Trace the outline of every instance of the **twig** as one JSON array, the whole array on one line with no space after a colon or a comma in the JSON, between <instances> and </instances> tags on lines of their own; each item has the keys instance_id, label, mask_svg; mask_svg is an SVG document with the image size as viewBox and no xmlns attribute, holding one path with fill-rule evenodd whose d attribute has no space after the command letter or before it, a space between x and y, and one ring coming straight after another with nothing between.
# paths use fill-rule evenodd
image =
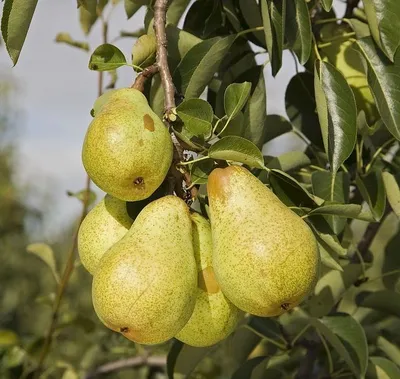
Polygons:
<instances>
[{"instance_id":1,"label":"twig","mask_svg":"<svg viewBox=\"0 0 400 379\"><path fill-rule=\"evenodd\" d=\"M157 45L157 54L156 58L160 73L162 85L164 90L164 105L165 111L164 116L169 121L175 121L176 117L174 113L175 105L175 90L168 64L167 53L166 20L166 14L169 0L156 0L154 6L154 27Z\"/></svg>"},{"instance_id":2,"label":"twig","mask_svg":"<svg viewBox=\"0 0 400 379\"><path fill-rule=\"evenodd\" d=\"M166 364L166 356L139 356L134 358L123 359L113 362L107 363L103 365L88 373L85 377L85 379L92 379L97 377L101 375L107 374L127 368L131 368L140 367L146 365L150 367L158 367L163 368Z\"/></svg>"},{"instance_id":3,"label":"twig","mask_svg":"<svg viewBox=\"0 0 400 379\"><path fill-rule=\"evenodd\" d=\"M146 67L142 72L138 74L131 88L132 88L136 89L143 93L146 81L156 74L159 70L158 66L154 63L153 65Z\"/></svg>"}]
</instances>

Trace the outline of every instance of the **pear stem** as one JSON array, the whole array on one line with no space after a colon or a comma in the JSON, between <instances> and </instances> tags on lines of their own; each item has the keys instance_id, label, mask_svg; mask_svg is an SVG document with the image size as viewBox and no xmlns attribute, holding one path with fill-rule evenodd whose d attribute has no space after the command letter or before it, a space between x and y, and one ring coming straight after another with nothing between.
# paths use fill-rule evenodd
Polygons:
<instances>
[{"instance_id":1,"label":"pear stem","mask_svg":"<svg viewBox=\"0 0 400 379\"><path fill-rule=\"evenodd\" d=\"M156 74L159 70L158 66L154 63L153 65L146 67L142 72L138 74L131 88L136 89L141 92L144 92L144 86L147 80L149 79Z\"/></svg>"},{"instance_id":2,"label":"pear stem","mask_svg":"<svg viewBox=\"0 0 400 379\"><path fill-rule=\"evenodd\" d=\"M156 38L157 48L156 60L159 68L161 78L162 86L164 90L164 102L165 118L169 121L173 121L177 118L173 112L176 106L175 103L175 89L168 64L167 53L166 21L166 14L168 7L169 0L156 0L154 6L154 29Z\"/></svg>"}]
</instances>

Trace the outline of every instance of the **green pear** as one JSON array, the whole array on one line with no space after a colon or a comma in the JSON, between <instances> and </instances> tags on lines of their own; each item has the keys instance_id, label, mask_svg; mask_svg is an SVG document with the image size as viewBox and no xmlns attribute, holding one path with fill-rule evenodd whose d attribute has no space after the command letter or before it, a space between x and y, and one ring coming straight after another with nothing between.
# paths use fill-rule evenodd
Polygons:
<instances>
[{"instance_id":1,"label":"green pear","mask_svg":"<svg viewBox=\"0 0 400 379\"><path fill-rule=\"evenodd\" d=\"M283 204L263 183L244 168L239 166L231 166L224 169L214 169L208 179L208 198L213 240L213 265L217 280L223 292L230 301L242 310L258 316L277 316L298 305L313 289L317 279L319 270L319 254L317 242L309 226L297 215Z\"/></svg>"},{"instance_id":2,"label":"green pear","mask_svg":"<svg viewBox=\"0 0 400 379\"><path fill-rule=\"evenodd\" d=\"M176 335L188 321L193 311L196 299L197 273L192 242L192 225L188 208L184 201L174 196L166 196L152 202L142 210L125 236L108 250L101 259L93 278L92 296L94 308L101 321L112 330L119 332L132 341L143 344L155 344L164 342Z\"/></svg>"},{"instance_id":3,"label":"green pear","mask_svg":"<svg viewBox=\"0 0 400 379\"><path fill-rule=\"evenodd\" d=\"M213 269L212 262L212 240L210 223L203 217L197 213L191 214L193 225L193 244L198 274L198 284L196 305L192 315L188 322L180 332L176 336L177 339L189 345L197 347L203 347L213 345L229 336L243 316L243 312L233 305L223 294L216 280Z\"/></svg>"},{"instance_id":4,"label":"green pear","mask_svg":"<svg viewBox=\"0 0 400 379\"><path fill-rule=\"evenodd\" d=\"M82 264L93 275L101 258L107 250L124 236L130 228L133 222L127 211L126 203L107 194L87 215L80 226L78 234L78 250Z\"/></svg>"},{"instance_id":5,"label":"green pear","mask_svg":"<svg viewBox=\"0 0 400 379\"><path fill-rule=\"evenodd\" d=\"M146 98L139 90L128 88L123 88L104 94L96 101L94 111L95 116L88 128L84 142L82 152L83 164L88 174L95 184L104 191L119 199L127 201L137 201L147 198L158 188L165 178L172 161L173 147L171 138L165 125L149 106Z\"/></svg>"}]
</instances>

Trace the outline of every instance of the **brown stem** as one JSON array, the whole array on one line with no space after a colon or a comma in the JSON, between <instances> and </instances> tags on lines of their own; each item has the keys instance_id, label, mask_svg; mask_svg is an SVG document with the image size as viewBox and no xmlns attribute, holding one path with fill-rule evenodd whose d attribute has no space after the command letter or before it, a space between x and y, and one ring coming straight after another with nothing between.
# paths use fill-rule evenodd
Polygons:
<instances>
[{"instance_id":1,"label":"brown stem","mask_svg":"<svg viewBox=\"0 0 400 379\"><path fill-rule=\"evenodd\" d=\"M166 23L166 14L169 1L167 0L156 0L154 6L154 27L157 45L157 64L159 68L162 84L164 91L164 102L165 118L169 121L175 121L176 117L173 112L175 108L175 90L168 64L167 50Z\"/></svg>"},{"instance_id":2,"label":"brown stem","mask_svg":"<svg viewBox=\"0 0 400 379\"><path fill-rule=\"evenodd\" d=\"M151 367L158 367L163 368L166 364L166 356L139 356L126 359L122 359L114 362L107 363L103 365L88 373L85 377L85 379L92 379L104 374L107 374L127 368L135 368L140 367L145 365Z\"/></svg>"},{"instance_id":3,"label":"brown stem","mask_svg":"<svg viewBox=\"0 0 400 379\"><path fill-rule=\"evenodd\" d=\"M158 66L154 63L153 65L146 67L142 72L138 74L131 88L133 88L139 90L140 92L144 92L144 86L146 82L146 81L156 74L159 70Z\"/></svg>"}]
</instances>

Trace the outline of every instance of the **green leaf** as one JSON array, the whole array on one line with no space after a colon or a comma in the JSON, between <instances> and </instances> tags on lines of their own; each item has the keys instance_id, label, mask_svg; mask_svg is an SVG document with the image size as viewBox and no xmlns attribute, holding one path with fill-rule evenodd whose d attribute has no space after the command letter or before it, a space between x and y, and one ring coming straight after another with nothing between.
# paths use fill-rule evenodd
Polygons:
<instances>
[{"instance_id":1,"label":"green leaf","mask_svg":"<svg viewBox=\"0 0 400 379\"><path fill-rule=\"evenodd\" d=\"M398 26L400 22L400 3L396 0L363 0L364 8L373 38L389 59L393 62L397 50L400 45L400 30Z\"/></svg>"},{"instance_id":2,"label":"green leaf","mask_svg":"<svg viewBox=\"0 0 400 379\"><path fill-rule=\"evenodd\" d=\"M75 371L71 369L66 369L68 370L65 370L61 379L78 379L78 375Z\"/></svg>"},{"instance_id":3,"label":"green leaf","mask_svg":"<svg viewBox=\"0 0 400 379\"><path fill-rule=\"evenodd\" d=\"M207 101L200 99L190 99L182 102L176 109L178 116L182 120L184 124L184 128L188 131L190 135L195 136L204 136L208 137L211 133L213 117L213 110L211 106Z\"/></svg>"},{"instance_id":4,"label":"green leaf","mask_svg":"<svg viewBox=\"0 0 400 379\"><path fill-rule=\"evenodd\" d=\"M344 172L338 172L334 184L333 193L332 190L332 173L325 171L314 171L311 178L312 183L313 193L317 196L325 200L332 200L338 203L347 203L349 198L350 186L350 179L348 174ZM333 216L324 216L335 234L340 234L346 224L346 220Z\"/></svg>"},{"instance_id":5,"label":"green leaf","mask_svg":"<svg viewBox=\"0 0 400 379\"><path fill-rule=\"evenodd\" d=\"M234 34L230 36L221 38L217 37L203 41L191 48L183 58L174 72L174 82L187 99L199 97L213 77L236 37Z\"/></svg>"},{"instance_id":6,"label":"green leaf","mask_svg":"<svg viewBox=\"0 0 400 379\"><path fill-rule=\"evenodd\" d=\"M65 32L61 33L58 33L55 39L56 42L60 43L64 43L70 46L75 47L81 49L85 51L89 51L89 46L87 42L82 42L73 40L69 33L63 33Z\"/></svg>"},{"instance_id":7,"label":"green leaf","mask_svg":"<svg viewBox=\"0 0 400 379\"><path fill-rule=\"evenodd\" d=\"M388 201L392 209L399 218L400 216L400 190L399 185L396 179L393 175L388 172L383 172L382 177L385 188Z\"/></svg>"},{"instance_id":8,"label":"green leaf","mask_svg":"<svg viewBox=\"0 0 400 379\"><path fill-rule=\"evenodd\" d=\"M368 367L367 375L369 379L395 379L400 378L400 370L398 366L389 360L385 358L381 357L370 357L370 363Z\"/></svg>"},{"instance_id":9,"label":"green leaf","mask_svg":"<svg viewBox=\"0 0 400 379\"><path fill-rule=\"evenodd\" d=\"M355 18L351 18L349 21L350 24L353 30L356 34L357 39L359 39L370 36L371 34L370 29L367 23L365 23Z\"/></svg>"},{"instance_id":10,"label":"green leaf","mask_svg":"<svg viewBox=\"0 0 400 379\"><path fill-rule=\"evenodd\" d=\"M256 0L239 0L240 18L243 18L246 26L246 23L249 29L258 27L263 26L263 22L262 17L260 11L259 5ZM253 42L259 46L266 47L265 35L263 31L258 31L252 33L249 37Z\"/></svg>"},{"instance_id":11,"label":"green leaf","mask_svg":"<svg viewBox=\"0 0 400 379\"><path fill-rule=\"evenodd\" d=\"M329 12L331 9L333 4L333 0L322 0L321 2L322 6L326 12Z\"/></svg>"},{"instance_id":12,"label":"green leaf","mask_svg":"<svg viewBox=\"0 0 400 379\"><path fill-rule=\"evenodd\" d=\"M400 317L400 293L388 290L383 290L375 292L365 295L361 300L357 301L358 305L363 307L370 308L395 316Z\"/></svg>"},{"instance_id":13,"label":"green leaf","mask_svg":"<svg viewBox=\"0 0 400 379\"><path fill-rule=\"evenodd\" d=\"M1 367L4 368L13 368L19 366L23 364L27 355L25 350L17 346L14 346L9 349L6 352L3 356L1 360Z\"/></svg>"},{"instance_id":14,"label":"green leaf","mask_svg":"<svg viewBox=\"0 0 400 379\"><path fill-rule=\"evenodd\" d=\"M316 107L314 83L314 76L308 72L302 72L292 77L286 89L285 97L286 111L289 119L295 128L299 130L314 144L319 147L323 147L322 137L319 122L318 115L316 111ZM317 80L316 83L320 84Z\"/></svg>"},{"instance_id":15,"label":"green leaf","mask_svg":"<svg viewBox=\"0 0 400 379\"><path fill-rule=\"evenodd\" d=\"M288 206L302 206L311 208L315 206L316 199L301 185L298 181L288 174L282 171L275 169L271 169L269 177L269 180L274 192L279 198L283 202Z\"/></svg>"},{"instance_id":16,"label":"green leaf","mask_svg":"<svg viewBox=\"0 0 400 379\"><path fill-rule=\"evenodd\" d=\"M132 64L144 68L149 66L155 62L156 58L156 40L155 35L151 34L145 34L138 38L132 49Z\"/></svg>"},{"instance_id":17,"label":"green leaf","mask_svg":"<svg viewBox=\"0 0 400 379\"><path fill-rule=\"evenodd\" d=\"M337 236L324 233L323 233L319 231L313 226L313 230L316 235L319 244L325 248L325 250L326 250L343 257L347 255L347 249L344 248L340 243Z\"/></svg>"},{"instance_id":18,"label":"green leaf","mask_svg":"<svg viewBox=\"0 0 400 379\"><path fill-rule=\"evenodd\" d=\"M365 175L356 175L356 183L359 190L361 194L364 199L368 204L375 220L379 221L383 215L385 210L386 202L386 194L383 181L381 172L377 170Z\"/></svg>"},{"instance_id":19,"label":"green leaf","mask_svg":"<svg viewBox=\"0 0 400 379\"><path fill-rule=\"evenodd\" d=\"M182 15L185 11L190 2L190 0L175 0L170 3L170 4L167 11L167 24L173 25L177 25Z\"/></svg>"},{"instance_id":20,"label":"green leaf","mask_svg":"<svg viewBox=\"0 0 400 379\"><path fill-rule=\"evenodd\" d=\"M312 163L311 162L307 155L300 151L291 151L293 152L288 152L281 155L270 160L266 166L271 169L278 169L286 172L289 171L295 170L308 165Z\"/></svg>"},{"instance_id":21,"label":"green leaf","mask_svg":"<svg viewBox=\"0 0 400 379\"><path fill-rule=\"evenodd\" d=\"M85 35L88 35L98 18L98 16L96 8L97 5L96 0L91 0L86 7L82 6L79 9L79 19L81 28Z\"/></svg>"},{"instance_id":22,"label":"green leaf","mask_svg":"<svg viewBox=\"0 0 400 379\"><path fill-rule=\"evenodd\" d=\"M86 189L74 193L70 191L67 191L67 195L70 197L74 197L83 202L85 201L87 195L86 192L87 192ZM88 205L89 205L93 204L96 200L97 196L95 192L94 191L90 191L89 194L89 198L87 204ZM96 102L95 105L96 107Z\"/></svg>"},{"instance_id":23,"label":"green leaf","mask_svg":"<svg viewBox=\"0 0 400 379\"><path fill-rule=\"evenodd\" d=\"M293 130L293 126L287 119L282 116L278 115L266 115L264 130L265 128L264 139L264 143L265 143L281 135L289 132Z\"/></svg>"},{"instance_id":24,"label":"green leaf","mask_svg":"<svg viewBox=\"0 0 400 379\"><path fill-rule=\"evenodd\" d=\"M289 48L293 50L297 56L301 64L304 65L308 60L311 54L312 40L311 23L306 0L287 0L286 23L286 37L288 42Z\"/></svg>"},{"instance_id":25,"label":"green leaf","mask_svg":"<svg viewBox=\"0 0 400 379\"><path fill-rule=\"evenodd\" d=\"M229 124L222 133L217 135L222 137L231 135L238 136L243 136L244 134L244 127L245 129L244 120L244 113L240 112L231 120L230 120ZM228 121L226 118L226 122L222 121L216 130L216 133L220 133L221 131L225 126Z\"/></svg>"},{"instance_id":26,"label":"green leaf","mask_svg":"<svg viewBox=\"0 0 400 379\"><path fill-rule=\"evenodd\" d=\"M37 5L38 0L6 0L3 7L3 12L1 22L1 30L7 51L15 67L17 63L30 26L31 21Z\"/></svg>"},{"instance_id":27,"label":"green leaf","mask_svg":"<svg viewBox=\"0 0 400 379\"><path fill-rule=\"evenodd\" d=\"M264 164L263 155L256 145L244 138L236 136L226 136L221 139L211 146L208 152L209 158L218 159L229 160L243 163L252 167L264 169Z\"/></svg>"},{"instance_id":28,"label":"green leaf","mask_svg":"<svg viewBox=\"0 0 400 379\"><path fill-rule=\"evenodd\" d=\"M361 264L349 264L343 267L343 271L332 270L328 272L320 278L314 290L314 296L308 301L307 305L308 305L310 314L314 317L321 317L329 314L335 305L339 302L346 290L352 286L362 273L362 268Z\"/></svg>"},{"instance_id":29,"label":"green leaf","mask_svg":"<svg viewBox=\"0 0 400 379\"><path fill-rule=\"evenodd\" d=\"M116 46L109 44L103 44L96 48L96 50L92 54L90 58L89 65L89 70L104 71L110 71L125 65L127 63L124 55Z\"/></svg>"},{"instance_id":30,"label":"green leaf","mask_svg":"<svg viewBox=\"0 0 400 379\"><path fill-rule=\"evenodd\" d=\"M266 361L268 357L264 356L260 356L249 360L242 365L232 376L231 379L244 379L242 378L251 379L261 379L266 376L264 376L266 365Z\"/></svg>"},{"instance_id":31,"label":"green leaf","mask_svg":"<svg viewBox=\"0 0 400 379\"><path fill-rule=\"evenodd\" d=\"M124 0L124 6L127 17L129 19L140 9L142 5L147 5L149 2L149 0L138 1L136 0Z\"/></svg>"},{"instance_id":32,"label":"green leaf","mask_svg":"<svg viewBox=\"0 0 400 379\"><path fill-rule=\"evenodd\" d=\"M326 62L320 61L316 63L316 69L318 74L315 78L316 81L320 81L322 90L325 98L326 106L326 111L322 109L325 105L321 103L318 107L318 114L320 118L321 128L328 128L323 134L327 133L328 139L325 148L328 155L331 166L331 171L335 174L343 163L349 157L353 150L356 142L357 132L357 110L354 95L349 85L343 75L334 66ZM321 96L316 96L317 106L321 100Z\"/></svg>"},{"instance_id":33,"label":"green leaf","mask_svg":"<svg viewBox=\"0 0 400 379\"><path fill-rule=\"evenodd\" d=\"M233 119L242 109L245 105L250 95L251 87L251 82L244 82L242 83L233 83L228 86L225 92L224 97L224 106L226 114L229 118Z\"/></svg>"},{"instance_id":34,"label":"green leaf","mask_svg":"<svg viewBox=\"0 0 400 379\"><path fill-rule=\"evenodd\" d=\"M244 123L246 125L244 137L252 142L261 149L264 143L264 128L266 116L266 104L267 98L265 82L263 68L259 66L253 70L258 70L258 77L250 98L245 108L244 114L245 118Z\"/></svg>"},{"instance_id":35,"label":"green leaf","mask_svg":"<svg viewBox=\"0 0 400 379\"><path fill-rule=\"evenodd\" d=\"M340 356L347 364L357 378L364 378L367 369L368 359L368 349L367 340L363 329L357 321L349 315L342 313L334 314L336 315L323 317L321 320L311 319L312 325L319 330L319 331L332 346Z\"/></svg>"},{"instance_id":36,"label":"green leaf","mask_svg":"<svg viewBox=\"0 0 400 379\"><path fill-rule=\"evenodd\" d=\"M188 378L198 364L205 356L211 352L214 347L199 348L193 347L186 345L179 341L174 341L174 342L168 354L167 361L167 373L169 379L174 379L174 373L184 375Z\"/></svg>"},{"instance_id":37,"label":"green leaf","mask_svg":"<svg viewBox=\"0 0 400 379\"><path fill-rule=\"evenodd\" d=\"M343 271L343 269L340 265L329 253L325 248L323 245L319 244L318 243L321 260L321 263L327 267L328 267L334 270Z\"/></svg>"},{"instance_id":38,"label":"green leaf","mask_svg":"<svg viewBox=\"0 0 400 379\"><path fill-rule=\"evenodd\" d=\"M367 214L369 213L362 212L362 206L357 204L327 204L314 209L308 213L308 217L318 215L333 215L345 218L359 219L365 221L373 221L372 215Z\"/></svg>"},{"instance_id":39,"label":"green leaf","mask_svg":"<svg viewBox=\"0 0 400 379\"><path fill-rule=\"evenodd\" d=\"M31 253L35 255L43 261L50 269L57 283L61 282L60 281L60 279L56 266L56 261L55 263L54 253L51 247L48 245L44 243L34 243L27 246L27 252Z\"/></svg>"},{"instance_id":40,"label":"green leaf","mask_svg":"<svg viewBox=\"0 0 400 379\"><path fill-rule=\"evenodd\" d=\"M247 326L251 329L264 336L265 338L275 340L277 341L280 340L279 342L282 343L284 342L280 329L279 324L275 319L271 318L267 318L255 316L250 316Z\"/></svg>"},{"instance_id":41,"label":"green leaf","mask_svg":"<svg viewBox=\"0 0 400 379\"><path fill-rule=\"evenodd\" d=\"M383 120L387 128L396 139L400 141L400 100L398 94L400 90L400 78L398 74L400 71L400 55L397 54L393 63L390 62L375 45L371 37L366 37L356 41L359 50L365 58L365 68L368 82L375 100L376 105Z\"/></svg>"},{"instance_id":42,"label":"green leaf","mask_svg":"<svg viewBox=\"0 0 400 379\"><path fill-rule=\"evenodd\" d=\"M389 359L395 363L395 364L400 365L400 351L399 347L395 345L383 337L379 335L376 341L376 345L380 350L384 352Z\"/></svg>"},{"instance_id":43,"label":"green leaf","mask_svg":"<svg viewBox=\"0 0 400 379\"><path fill-rule=\"evenodd\" d=\"M206 160L202 161L196 162L192 164L190 173L191 175L192 184L206 184L208 179L209 174L210 174L214 167L214 162L211 160Z\"/></svg>"}]
</instances>

